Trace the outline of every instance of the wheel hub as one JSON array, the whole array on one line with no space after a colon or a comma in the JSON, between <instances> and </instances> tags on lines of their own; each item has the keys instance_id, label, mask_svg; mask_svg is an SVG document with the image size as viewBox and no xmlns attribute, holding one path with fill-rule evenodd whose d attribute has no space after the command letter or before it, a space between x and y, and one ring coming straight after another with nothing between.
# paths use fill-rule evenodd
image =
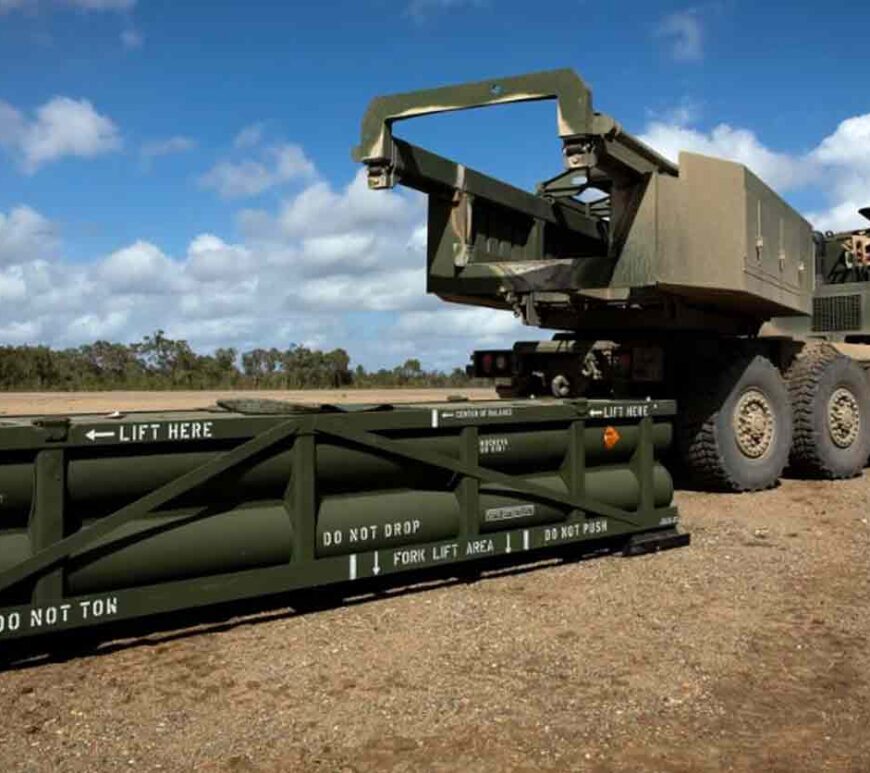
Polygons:
<instances>
[{"instance_id":1,"label":"wheel hub","mask_svg":"<svg viewBox=\"0 0 870 773\"><path fill-rule=\"evenodd\" d=\"M733 427L739 450L747 457L754 459L762 458L771 449L775 433L775 419L772 406L766 395L758 389L749 389L740 396L733 415Z\"/></svg>"},{"instance_id":2,"label":"wheel hub","mask_svg":"<svg viewBox=\"0 0 870 773\"><path fill-rule=\"evenodd\" d=\"M827 414L829 434L833 442L840 448L846 448L852 445L859 435L861 421L860 412L857 400L852 392L844 387L840 387L834 391L829 400Z\"/></svg>"}]
</instances>

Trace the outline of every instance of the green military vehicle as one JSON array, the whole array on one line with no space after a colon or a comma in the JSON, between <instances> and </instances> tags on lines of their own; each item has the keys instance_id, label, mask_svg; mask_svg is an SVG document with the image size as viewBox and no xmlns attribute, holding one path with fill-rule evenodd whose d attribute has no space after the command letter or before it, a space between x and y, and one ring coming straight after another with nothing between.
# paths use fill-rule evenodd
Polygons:
<instances>
[{"instance_id":1,"label":"green military vehicle","mask_svg":"<svg viewBox=\"0 0 870 773\"><path fill-rule=\"evenodd\" d=\"M870 363L870 231L821 234L748 168L730 161L682 152L676 165L625 131L614 119L594 110L589 87L572 70L559 70L376 98L366 113L354 158L367 166L370 188L410 187L428 194L428 290L447 301L513 311L526 325L559 331L550 341L517 343L512 350L474 352L470 373L493 379L504 397L677 398L677 446L685 468L701 487L735 491L759 490L774 485L787 465L796 474L837 479L858 474L870 454L870 387L864 370ZM392 133L395 122L429 114L544 99L555 99L565 169L527 192L399 139Z\"/></svg>"}]
</instances>

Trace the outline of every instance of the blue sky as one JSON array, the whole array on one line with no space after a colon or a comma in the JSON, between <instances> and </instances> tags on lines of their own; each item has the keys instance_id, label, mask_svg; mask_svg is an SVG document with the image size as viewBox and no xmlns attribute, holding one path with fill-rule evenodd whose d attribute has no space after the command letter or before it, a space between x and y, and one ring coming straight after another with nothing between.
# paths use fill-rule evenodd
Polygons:
<instances>
[{"instance_id":1,"label":"blue sky","mask_svg":"<svg viewBox=\"0 0 870 773\"><path fill-rule=\"evenodd\" d=\"M860 34L851 45L846 32L869 28L870 7L849 3L762 4L736 0L689 5L674 3L511 2L507 0L410 0L313 3L129 0L0 0L0 343L77 344L97 337L132 341L160 326L205 351L219 345L286 346L291 343L346 347L356 362L380 367L417 355L428 367L462 365L470 348L538 336L519 328L509 315L447 306L423 295L422 204L413 194L366 192L349 157L365 105L376 94L554 67L574 67L593 88L595 105L668 154L684 147L748 162L795 205L825 227L858 225L853 209L870 201L870 69ZM460 160L528 187L560 169L552 105L538 104L428 119L403 126L401 134Z\"/></svg>"}]
</instances>

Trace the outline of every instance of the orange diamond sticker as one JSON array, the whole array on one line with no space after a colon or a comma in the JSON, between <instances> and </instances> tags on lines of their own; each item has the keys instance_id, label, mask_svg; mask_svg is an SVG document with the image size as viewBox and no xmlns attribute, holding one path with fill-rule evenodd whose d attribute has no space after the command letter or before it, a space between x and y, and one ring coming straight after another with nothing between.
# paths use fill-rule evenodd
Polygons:
<instances>
[{"instance_id":1,"label":"orange diamond sticker","mask_svg":"<svg viewBox=\"0 0 870 773\"><path fill-rule=\"evenodd\" d=\"M612 426L607 426L603 433L603 441L604 445L607 450L612 450L620 440L621 436L616 428Z\"/></svg>"}]
</instances>

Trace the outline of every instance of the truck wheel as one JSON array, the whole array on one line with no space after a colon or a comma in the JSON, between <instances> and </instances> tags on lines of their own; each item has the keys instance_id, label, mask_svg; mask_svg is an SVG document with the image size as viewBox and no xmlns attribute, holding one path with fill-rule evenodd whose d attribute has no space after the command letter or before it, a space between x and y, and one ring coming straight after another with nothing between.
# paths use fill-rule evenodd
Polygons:
<instances>
[{"instance_id":1,"label":"truck wheel","mask_svg":"<svg viewBox=\"0 0 870 773\"><path fill-rule=\"evenodd\" d=\"M746 356L738 359L723 373L711 368L700 378L690 379L692 391L684 396L682 407L678 405L678 412L684 413L680 434L680 451L693 483L707 489L736 492L768 489L776 484L787 462L792 440L792 420L787 387L777 368L764 356Z\"/></svg>"},{"instance_id":2,"label":"truck wheel","mask_svg":"<svg viewBox=\"0 0 870 773\"><path fill-rule=\"evenodd\" d=\"M805 476L832 479L852 477L861 472L870 453L870 384L862 368L853 360L839 353L831 345L807 346L795 360L787 375L794 416L794 435L789 464L795 473Z\"/></svg>"}]
</instances>

